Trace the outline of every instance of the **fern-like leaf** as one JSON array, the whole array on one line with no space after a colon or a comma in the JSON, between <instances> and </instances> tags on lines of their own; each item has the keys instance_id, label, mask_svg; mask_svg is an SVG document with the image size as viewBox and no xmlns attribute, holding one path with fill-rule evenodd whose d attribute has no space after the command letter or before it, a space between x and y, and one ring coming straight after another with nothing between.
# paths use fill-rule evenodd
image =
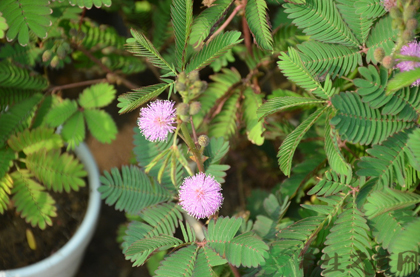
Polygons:
<instances>
[{"instance_id":1,"label":"fern-like leaf","mask_svg":"<svg viewBox=\"0 0 420 277\"><path fill-rule=\"evenodd\" d=\"M172 23L174 28L175 38L175 51L176 63L181 70L183 70L185 65L186 59L186 48L191 30L193 19L192 15L193 9L193 5L192 0L173 0L171 8L171 13Z\"/></svg>"},{"instance_id":2,"label":"fern-like leaf","mask_svg":"<svg viewBox=\"0 0 420 277\"><path fill-rule=\"evenodd\" d=\"M307 41L297 46L302 53L300 56L303 64L309 71L319 77L326 73L332 74L332 77L346 75L354 70L358 65L362 65L362 57L358 48L354 47L349 47L337 44L329 44L316 41Z\"/></svg>"},{"instance_id":3,"label":"fern-like leaf","mask_svg":"<svg viewBox=\"0 0 420 277\"><path fill-rule=\"evenodd\" d=\"M97 8L101 8L103 4L106 7L110 7L112 3L112 1L110 0L68 0L71 5L76 5L80 7L81 8L85 8L90 9L94 6Z\"/></svg>"},{"instance_id":4,"label":"fern-like leaf","mask_svg":"<svg viewBox=\"0 0 420 277\"><path fill-rule=\"evenodd\" d=\"M356 0L354 4L354 7L356 7L356 13L360 15L361 17L368 18L368 19L373 18L373 19L381 16L385 14L386 12L383 5L381 0Z\"/></svg>"},{"instance_id":5,"label":"fern-like leaf","mask_svg":"<svg viewBox=\"0 0 420 277\"><path fill-rule=\"evenodd\" d=\"M386 55L390 55L395 44L394 41L397 39L399 31L398 29L392 29L392 19L389 15L378 20L374 26L371 30L370 34L366 42L366 46L368 49L366 57L366 63L372 62L376 64L378 62L374 57L374 50L380 47L384 49Z\"/></svg>"},{"instance_id":6,"label":"fern-like leaf","mask_svg":"<svg viewBox=\"0 0 420 277\"><path fill-rule=\"evenodd\" d=\"M420 238L418 235L418 231L420 228L420 219L416 217L416 219L409 223L404 226L404 230L401 231L398 238L392 242L389 247L390 257L390 271L394 274L392 275L398 277L409 276L414 276L410 274L418 275L418 266L416 260L418 253L418 248L420 244ZM413 259L414 259L414 262L406 262Z\"/></svg>"},{"instance_id":7,"label":"fern-like leaf","mask_svg":"<svg viewBox=\"0 0 420 277\"><path fill-rule=\"evenodd\" d=\"M293 155L299 143L303 137L310 128L321 116L329 107L324 107L319 109L305 119L293 132L289 134L283 142L279 149L278 155L280 168L286 176L290 176Z\"/></svg>"},{"instance_id":8,"label":"fern-like leaf","mask_svg":"<svg viewBox=\"0 0 420 277\"><path fill-rule=\"evenodd\" d=\"M161 249L165 249L175 247L181 244L182 242L181 240L172 236L162 234L160 235L155 237L142 239L135 242L133 244L128 247L125 253L128 255L134 255L142 252L149 251L158 251Z\"/></svg>"},{"instance_id":9,"label":"fern-like leaf","mask_svg":"<svg viewBox=\"0 0 420 277\"><path fill-rule=\"evenodd\" d=\"M188 246L183 248L173 253L168 257L162 261L160 266L155 272L155 277L183 277L183 276L187 277L193 276L194 265L196 261L197 257L197 253L199 248L193 245Z\"/></svg>"},{"instance_id":10,"label":"fern-like leaf","mask_svg":"<svg viewBox=\"0 0 420 277\"><path fill-rule=\"evenodd\" d=\"M262 135L265 130L262 122L259 122L257 114L257 109L261 106L262 102L262 95L254 93L254 91L250 88L246 88L243 93L245 98L243 102L243 108L244 113L243 114L246 126L246 131L248 139L253 143L257 145L262 145L264 142L264 138Z\"/></svg>"},{"instance_id":11,"label":"fern-like leaf","mask_svg":"<svg viewBox=\"0 0 420 277\"><path fill-rule=\"evenodd\" d=\"M363 216L363 213L359 211L354 203L350 203L345 211L341 213L330 230L330 233L327 237L325 243L326 246L323 250L323 254L322 258L323 262L321 266L324 270L322 276L336 276L337 272L345 273L345 276L360 276L360 274L364 272L363 276L375 276L375 271L370 260L371 256L370 250L371 246L370 240L368 236L369 228ZM338 256L338 262L335 264L335 257Z\"/></svg>"},{"instance_id":12,"label":"fern-like leaf","mask_svg":"<svg viewBox=\"0 0 420 277\"><path fill-rule=\"evenodd\" d=\"M156 8L153 13L152 17L154 29L152 42L156 49L160 49L164 44L166 40L169 36L169 32L168 31L171 18L170 13L171 0L160 1L156 2Z\"/></svg>"},{"instance_id":13,"label":"fern-like leaf","mask_svg":"<svg viewBox=\"0 0 420 277\"><path fill-rule=\"evenodd\" d=\"M376 190L367 198L367 202L364 206L365 211L366 209L365 215L370 219L390 211L400 209L411 206L415 204L420 203L420 195L409 192L403 192L388 188L383 189L385 190Z\"/></svg>"},{"instance_id":14,"label":"fern-like leaf","mask_svg":"<svg viewBox=\"0 0 420 277\"><path fill-rule=\"evenodd\" d=\"M65 122L76 113L78 109L77 102L73 100L65 99L65 100L53 108L49 111L45 118L45 122L52 127L57 127L61 125Z\"/></svg>"},{"instance_id":15,"label":"fern-like leaf","mask_svg":"<svg viewBox=\"0 0 420 277\"><path fill-rule=\"evenodd\" d=\"M11 44L5 44L0 50L0 58L3 59L8 59L21 65L24 65L35 66L36 61L42 51L41 49L33 46L34 45L29 45L25 47L22 46L16 43L13 47Z\"/></svg>"},{"instance_id":16,"label":"fern-like leaf","mask_svg":"<svg viewBox=\"0 0 420 277\"><path fill-rule=\"evenodd\" d=\"M12 162L15 158L16 160L16 154L13 150L15 149L6 148L2 148L1 150L0 148L0 178L3 178L9 170L9 169L13 164Z\"/></svg>"},{"instance_id":17,"label":"fern-like leaf","mask_svg":"<svg viewBox=\"0 0 420 277\"><path fill-rule=\"evenodd\" d=\"M120 114L132 111L150 100L158 96L165 90L174 83L164 84L166 83L161 83L152 85L133 90L135 92L129 92L125 94L119 96L118 99L119 103L116 106L120 108L119 112Z\"/></svg>"},{"instance_id":18,"label":"fern-like leaf","mask_svg":"<svg viewBox=\"0 0 420 277\"><path fill-rule=\"evenodd\" d=\"M52 222L51 218L56 216L55 200L46 192L44 192L44 188L38 183L31 179L31 174L26 170L20 170L14 172L10 175L13 180L13 189L12 189L14 205L16 206L17 211L21 213L21 217L25 218L26 222L30 223L33 227L37 226L41 229L45 229L47 225L51 226Z\"/></svg>"},{"instance_id":19,"label":"fern-like leaf","mask_svg":"<svg viewBox=\"0 0 420 277\"><path fill-rule=\"evenodd\" d=\"M293 48L289 48L288 53L283 52L279 57L278 65L284 75L301 87L315 95L323 99L329 99L331 92L325 90L318 81L314 78L312 73L304 66L301 58L297 51Z\"/></svg>"},{"instance_id":20,"label":"fern-like leaf","mask_svg":"<svg viewBox=\"0 0 420 277\"><path fill-rule=\"evenodd\" d=\"M41 127L31 130L27 129L11 137L8 141L9 146L15 151L18 152L23 151L27 155L31 154L38 151L43 150L59 149L63 146L63 142L59 134L54 133L54 129Z\"/></svg>"},{"instance_id":21,"label":"fern-like leaf","mask_svg":"<svg viewBox=\"0 0 420 277\"><path fill-rule=\"evenodd\" d=\"M155 237L162 234L172 236L178 226L180 220L182 220L182 215L178 206L176 203L161 203L145 209L139 214L144 221L145 222L134 221L129 225L122 245L124 254L129 246L142 239ZM143 264L153 251L148 250L143 252L132 255L126 255L126 259L132 260L134 266L138 266Z\"/></svg>"},{"instance_id":22,"label":"fern-like leaf","mask_svg":"<svg viewBox=\"0 0 420 277\"><path fill-rule=\"evenodd\" d=\"M245 16L249 27L258 45L262 48L266 50L273 51L273 40L270 28L267 22L267 5L265 0L248 0L245 10Z\"/></svg>"},{"instance_id":23,"label":"fern-like leaf","mask_svg":"<svg viewBox=\"0 0 420 277\"><path fill-rule=\"evenodd\" d=\"M111 169L111 173L105 171L103 176L100 178L103 185L98 189L101 194L102 199L106 199L105 203L109 205L115 205L115 209L119 210L123 210L128 213L135 214L139 212L143 209L150 206L170 200L173 195L160 185L156 183L152 183L148 176L137 167L131 166L132 167L124 166L121 169L121 173L115 168Z\"/></svg>"},{"instance_id":24,"label":"fern-like leaf","mask_svg":"<svg viewBox=\"0 0 420 277\"><path fill-rule=\"evenodd\" d=\"M370 108L367 104L363 103L357 94L350 92L346 92L334 96L331 101L334 106L338 111L335 117L331 119L330 123L337 129L342 139L353 143L368 144L377 144L383 141L393 134L401 130L412 127L415 123L411 122L406 122L395 116L381 115L379 110Z\"/></svg>"},{"instance_id":25,"label":"fern-like leaf","mask_svg":"<svg viewBox=\"0 0 420 277\"><path fill-rule=\"evenodd\" d=\"M83 178L87 176L87 174L79 160L76 159L71 155L67 153L60 154L60 150L44 151L39 151L31 154L26 157L25 161L28 168L34 175L37 179L41 181L48 189L52 189L57 192L62 192L64 188L65 192L70 192L71 190L78 191L80 187L85 187L85 182Z\"/></svg>"},{"instance_id":26,"label":"fern-like leaf","mask_svg":"<svg viewBox=\"0 0 420 277\"><path fill-rule=\"evenodd\" d=\"M133 35L133 39L127 39L127 50L137 56L144 57L151 63L157 67L161 68L165 71L172 71L175 75L176 73L175 69L160 55L160 54L154 46L143 33L138 32L131 28L131 34Z\"/></svg>"},{"instance_id":27,"label":"fern-like leaf","mask_svg":"<svg viewBox=\"0 0 420 277\"><path fill-rule=\"evenodd\" d=\"M31 97L26 99L19 103L13 106L6 112L0 115L0 148L2 147L10 136L15 133L21 131L29 126L28 121L34 110L34 107L38 104L42 97L40 94L36 94Z\"/></svg>"},{"instance_id":28,"label":"fern-like leaf","mask_svg":"<svg viewBox=\"0 0 420 277\"><path fill-rule=\"evenodd\" d=\"M205 172L215 177L216 180L220 183L224 183L225 179L224 178L226 175L225 171L231 167L228 165L219 165L220 160L224 157L229 149L229 143L221 137L217 138L212 137L209 144L204 150L204 156L208 157L204 163Z\"/></svg>"},{"instance_id":29,"label":"fern-like leaf","mask_svg":"<svg viewBox=\"0 0 420 277\"><path fill-rule=\"evenodd\" d=\"M331 113L327 115L325 127L325 152L327 156L330 167L336 172L340 175L345 175L351 178L352 174L352 169L349 163L345 159L342 153L338 144L338 135L335 131L331 129L329 122Z\"/></svg>"},{"instance_id":30,"label":"fern-like leaf","mask_svg":"<svg viewBox=\"0 0 420 277\"><path fill-rule=\"evenodd\" d=\"M13 64L6 60L1 62L0 63L0 87L6 88L35 90L39 91L48 88L48 82L46 78L42 76L30 71L17 66Z\"/></svg>"},{"instance_id":31,"label":"fern-like leaf","mask_svg":"<svg viewBox=\"0 0 420 277\"><path fill-rule=\"evenodd\" d=\"M381 181L380 184L387 186L393 186L393 182L396 181L401 186L405 186L405 165L406 157L405 153L407 146L408 134L401 131L389 137L379 145L375 145L366 151L373 157L362 157L358 165L360 169L357 171L357 175L362 176L378 177ZM410 133L411 129L406 132Z\"/></svg>"},{"instance_id":32,"label":"fern-like leaf","mask_svg":"<svg viewBox=\"0 0 420 277\"><path fill-rule=\"evenodd\" d=\"M338 43L353 47L358 47L360 44L347 25L343 20L333 0L306 0L306 4L299 5L288 3L284 4L285 12L291 14L287 17L294 19L293 23L303 30L304 33L308 35L313 39L329 43Z\"/></svg>"},{"instance_id":33,"label":"fern-like leaf","mask_svg":"<svg viewBox=\"0 0 420 277\"><path fill-rule=\"evenodd\" d=\"M9 28L6 34L7 40L10 41L18 37L19 44L26 46L29 41L29 29L37 36L41 38L47 38L47 28L51 23L49 16L53 11L47 6L50 3L46 0L21 0L17 1L13 0L3 0L0 4L0 12L2 12L4 17L9 24Z\"/></svg>"},{"instance_id":34,"label":"fern-like leaf","mask_svg":"<svg viewBox=\"0 0 420 277\"><path fill-rule=\"evenodd\" d=\"M344 175L339 175L335 172L331 170L325 172L325 176L309 191L308 190L308 195L312 195L315 194L319 196L323 195L326 196L333 195L342 192L346 193L348 190L348 186L351 182L351 178Z\"/></svg>"},{"instance_id":35,"label":"fern-like leaf","mask_svg":"<svg viewBox=\"0 0 420 277\"><path fill-rule=\"evenodd\" d=\"M410 162L411 166L417 170L420 171L420 129L416 128L409 136L409 140L408 138L406 152Z\"/></svg>"},{"instance_id":36,"label":"fern-like leaf","mask_svg":"<svg viewBox=\"0 0 420 277\"><path fill-rule=\"evenodd\" d=\"M203 48L192 56L189 63L186 68L186 72L188 73L194 70L199 70L209 64L213 61L220 56L225 53L234 46L242 41L242 39L240 39L241 33L237 31L232 31L224 33L218 35L214 38L207 44L203 46Z\"/></svg>"},{"instance_id":37,"label":"fern-like leaf","mask_svg":"<svg viewBox=\"0 0 420 277\"><path fill-rule=\"evenodd\" d=\"M388 83L387 85L386 92L388 95L392 94L399 90L412 84L417 80L419 75L420 75L420 68L415 68L415 69L404 72L400 72L395 75Z\"/></svg>"},{"instance_id":38,"label":"fern-like leaf","mask_svg":"<svg viewBox=\"0 0 420 277\"><path fill-rule=\"evenodd\" d=\"M91 133L99 142L104 143L111 143L111 141L115 139L118 132L117 126L111 116L106 112L102 110L92 109L87 109L83 111L84 118L86 119L87 126Z\"/></svg>"},{"instance_id":39,"label":"fern-like leaf","mask_svg":"<svg viewBox=\"0 0 420 277\"><path fill-rule=\"evenodd\" d=\"M234 134L237 127L237 112L238 108L237 103L239 99L239 93L236 92L231 96L227 99L223 106L221 111L212 121L210 125L209 132L209 136L219 137L223 137L226 139L230 138Z\"/></svg>"},{"instance_id":40,"label":"fern-like leaf","mask_svg":"<svg viewBox=\"0 0 420 277\"><path fill-rule=\"evenodd\" d=\"M13 181L9 174L7 174L0 178L0 214L2 214L8 209L8 205L10 201L11 189L12 191L13 185Z\"/></svg>"},{"instance_id":41,"label":"fern-like leaf","mask_svg":"<svg viewBox=\"0 0 420 277\"><path fill-rule=\"evenodd\" d=\"M243 219L239 218L219 217L216 222L214 219L210 220L207 232L205 232L205 235L207 243L206 245L212 249L217 253L222 256L223 256L226 250L226 242L230 241L234 238L240 227L242 223Z\"/></svg>"}]
</instances>

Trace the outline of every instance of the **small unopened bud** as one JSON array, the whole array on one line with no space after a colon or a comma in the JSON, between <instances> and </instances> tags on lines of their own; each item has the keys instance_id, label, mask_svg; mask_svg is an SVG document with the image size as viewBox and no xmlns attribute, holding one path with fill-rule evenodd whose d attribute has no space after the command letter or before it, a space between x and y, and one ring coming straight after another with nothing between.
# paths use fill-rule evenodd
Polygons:
<instances>
[{"instance_id":1,"label":"small unopened bud","mask_svg":"<svg viewBox=\"0 0 420 277\"><path fill-rule=\"evenodd\" d=\"M175 87L176 90L181 92L182 91L186 91L186 87L185 83L184 83L177 81L176 80Z\"/></svg>"},{"instance_id":2,"label":"small unopened bud","mask_svg":"<svg viewBox=\"0 0 420 277\"><path fill-rule=\"evenodd\" d=\"M418 24L418 21L414 18L410 19L409 19L406 24L406 29L414 32L417 28Z\"/></svg>"},{"instance_id":3,"label":"small unopened bud","mask_svg":"<svg viewBox=\"0 0 420 277\"><path fill-rule=\"evenodd\" d=\"M203 85L203 83L199 80L198 80L194 82L193 85L195 88L199 88L201 91L201 89Z\"/></svg>"},{"instance_id":4,"label":"small unopened bud","mask_svg":"<svg viewBox=\"0 0 420 277\"><path fill-rule=\"evenodd\" d=\"M194 115L198 114L201 108L201 103L197 101L193 101L190 105L189 112L190 115Z\"/></svg>"},{"instance_id":5,"label":"small unopened bud","mask_svg":"<svg viewBox=\"0 0 420 277\"><path fill-rule=\"evenodd\" d=\"M416 14L417 10L415 6L411 5L407 7L406 7L403 12L403 16L404 22L406 22L410 19L414 18Z\"/></svg>"},{"instance_id":6,"label":"small unopened bud","mask_svg":"<svg viewBox=\"0 0 420 277\"><path fill-rule=\"evenodd\" d=\"M118 78L117 78L115 74L111 73L107 73L106 77L108 81L108 82L112 83L116 83Z\"/></svg>"},{"instance_id":7,"label":"small unopened bud","mask_svg":"<svg viewBox=\"0 0 420 277\"><path fill-rule=\"evenodd\" d=\"M54 56L51 61L50 64L50 66L54 68L58 66L59 64L60 59L59 58L58 56Z\"/></svg>"},{"instance_id":8,"label":"small unopened bud","mask_svg":"<svg viewBox=\"0 0 420 277\"><path fill-rule=\"evenodd\" d=\"M402 19L393 19L392 22L392 29L397 30L397 29L399 30L403 30L404 28L404 24Z\"/></svg>"},{"instance_id":9,"label":"small unopened bud","mask_svg":"<svg viewBox=\"0 0 420 277\"><path fill-rule=\"evenodd\" d=\"M395 6L390 9L389 13L391 17L391 18L396 19L398 19L402 18L402 13L398 7Z\"/></svg>"},{"instance_id":10,"label":"small unopened bud","mask_svg":"<svg viewBox=\"0 0 420 277\"><path fill-rule=\"evenodd\" d=\"M177 78L177 82L184 83L185 85L186 81L186 76L185 72L182 72L178 74Z\"/></svg>"},{"instance_id":11,"label":"small unopened bud","mask_svg":"<svg viewBox=\"0 0 420 277\"><path fill-rule=\"evenodd\" d=\"M179 103L176 108L177 114L180 116L188 115L188 113L190 108L188 104L186 103Z\"/></svg>"},{"instance_id":12,"label":"small unopened bud","mask_svg":"<svg viewBox=\"0 0 420 277\"><path fill-rule=\"evenodd\" d=\"M208 136L204 135L200 135L198 138L198 142L201 147L205 147L209 145L210 140Z\"/></svg>"},{"instance_id":13,"label":"small unopened bud","mask_svg":"<svg viewBox=\"0 0 420 277\"><path fill-rule=\"evenodd\" d=\"M111 66L111 60L107 57L102 57L101 60L101 62L105 65L109 67Z\"/></svg>"},{"instance_id":14,"label":"small unopened bud","mask_svg":"<svg viewBox=\"0 0 420 277\"><path fill-rule=\"evenodd\" d=\"M208 83L206 81L202 81L202 85L200 93L204 92L207 88L208 87Z\"/></svg>"},{"instance_id":15,"label":"small unopened bud","mask_svg":"<svg viewBox=\"0 0 420 277\"><path fill-rule=\"evenodd\" d=\"M414 35L413 31L409 30L404 30L402 34L402 38L404 42L408 42L411 41Z\"/></svg>"},{"instance_id":16,"label":"small unopened bud","mask_svg":"<svg viewBox=\"0 0 420 277\"><path fill-rule=\"evenodd\" d=\"M375 49L373 55L374 55L374 59L379 62L383 61L382 60L385 56L385 52L383 48L379 47Z\"/></svg>"},{"instance_id":17,"label":"small unopened bud","mask_svg":"<svg viewBox=\"0 0 420 277\"><path fill-rule=\"evenodd\" d=\"M42 61L45 62L49 61L51 59L52 53L50 50L46 50L43 54L42 57Z\"/></svg>"},{"instance_id":18,"label":"small unopened bud","mask_svg":"<svg viewBox=\"0 0 420 277\"><path fill-rule=\"evenodd\" d=\"M56 53L60 59L64 59L66 56L66 52L65 48L61 45L59 46L58 47Z\"/></svg>"},{"instance_id":19,"label":"small unopened bud","mask_svg":"<svg viewBox=\"0 0 420 277\"><path fill-rule=\"evenodd\" d=\"M190 81L190 82L194 83L194 82L199 80L199 72L196 70L194 70L190 72L188 76L188 77Z\"/></svg>"},{"instance_id":20,"label":"small unopened bud","mask_svg":"<svg viewBox=\"0 0 420 277\"><path fill-rule=\"evenodd\" d=\"M111 46L109 46L104 48L100 51L105 55L108 55L112 53L115 49L115 47Z\"/></svg>"},{"instance_id":21,"label":"small unopened bud","mask_svg":"<svg viewBox=\"0 0 420 277\"><path fill-rule=\"evenodd\" d=\"M382 60L382 64L385 68L389 69L393 67L395 63L394 59L390 56L385 56Z\"/></svg>"},{"instance_id":22,"label":"small unopened bud","mask_svg":"<svg viewBox=\"0 0 420 277\"><path fill-rule=\"evenodd\" d=\"M76 38L78 41L82 41L86 36L86 34L84 32L80 31L81 32L77 32Z\"/></svg>"},{"instance_id":23,"label":"small unopened bud","mask_svg":"<svg viewBox=\"0 0 420 277\"><path fill-rule=\"evenodd\" d=\"M188 115L181 115L180 118L183 122L189 122L190 120L190 116Z\"/></svg>"}]
</instances>

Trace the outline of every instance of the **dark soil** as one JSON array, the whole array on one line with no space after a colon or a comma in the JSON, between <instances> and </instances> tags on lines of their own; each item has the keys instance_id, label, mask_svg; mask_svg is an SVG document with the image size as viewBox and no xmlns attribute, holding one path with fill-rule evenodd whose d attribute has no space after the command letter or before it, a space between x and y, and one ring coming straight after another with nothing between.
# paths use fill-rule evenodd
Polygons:
<instances>
[{"instance_id":1,"label":"dark soil","mask_svg":"<svg viewBox=\"0 0 420 277\"><path fill-rule=\"evenodd\" d=\"M37 227L33 227L24 220L15 209L10 209L0 216L0 270L19 268L39 261L49 256L55 252L67 242L74 234L83 219L87 206L89 189L87 185L76 192L64 193L59 193L49 192L56 202L57 212L57 217L53 218L53 226L48 226L44 231ZM36 243L36 249L32 250L28 244L26 234L27 228L33 233Z\"/></svg>"}]
</instances>

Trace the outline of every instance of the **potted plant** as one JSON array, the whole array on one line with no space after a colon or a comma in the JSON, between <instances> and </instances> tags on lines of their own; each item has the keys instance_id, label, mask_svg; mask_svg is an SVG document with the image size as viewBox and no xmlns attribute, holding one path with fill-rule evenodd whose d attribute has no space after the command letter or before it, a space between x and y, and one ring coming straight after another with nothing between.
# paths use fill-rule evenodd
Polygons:
<instances>
[{"instance_id":1,"label":"potted plant","mask_svg":"<svg viewBox=\"0 0 420 277\"><path fill-rule=\"evenodd\" d=\"M105 78L73 82L74 75L70 75L65 84L54 83L57 76L63 76L72 70L73 63L72 54L87 53L84 57L97 62L94 51L101 51L106 47L114 47L115 40L93 50L81 42L91 38L89 31L100 32L99 27L92 21L84 20L83 10L93 6L88 4L75 7L67 3L38 1L24 2L0 1L0 38L2 42L0 49L0 226L2 251L0 266L0 276L75 276L84 252L93 234L100 211L100 199L97 190L99 184L97 165L84 142L87 128L99 142L109 143L116 137L117 127L111 116L103 109L112 102L116 94L114 86ZM98 72L99 66L90 68L83 64L86 74L105 74L110 72ZM109 73L108 77L119 83L131 84L117 74ZM96 26L91 28L73 28L83 21ZM112 35L121 41L115 31L105 32L107 40ZM22 9L22 14L14 14L15 7ZM22 25L16 24L22 20L26 22ZM73 94L68 91L73 89Z\"/></svg>"},{"instance_id":2,"label":"potted plant","mask_svg":"<svg viewBox=\"0 0 420 277\"><path fill-rule=\"evenodd\" d=\"M158 276L327 276L417 276L419 272L419 194L420 158L419 101L420 46L417 41L419 1L326 0L272 1L259 0L237 1L203 1L202 11L194 17L193 1L173 0L157 5L155 12L167 15L154 25L155 30L171 25L172 34L167 41L154 41L158 34L131 29L132 38L127 39L127 49L156 67L160 77L160 82L118 96L120 113L132 111L143 104L135 129L134 144L135 164L103 173L100 190L105 202L126 213L129 223L122 226L119 235L124 255L136 266L148 264L151 274ZM271 159L273 146L278 146L278 164L285 177L273 184L264 183L266 171L262 164ZM244 199L249 192L248 202L228 211L218 210L238 194ZM253 190L243 185L254 171L258 177L249 185L255 189L269 186L270 191ZM231 169L242 178L234 179L223 159L230 152ZM244 137L253 144L239 150ZM275 17L269 25L269 14Z\"/></svg>"}]
</instances>

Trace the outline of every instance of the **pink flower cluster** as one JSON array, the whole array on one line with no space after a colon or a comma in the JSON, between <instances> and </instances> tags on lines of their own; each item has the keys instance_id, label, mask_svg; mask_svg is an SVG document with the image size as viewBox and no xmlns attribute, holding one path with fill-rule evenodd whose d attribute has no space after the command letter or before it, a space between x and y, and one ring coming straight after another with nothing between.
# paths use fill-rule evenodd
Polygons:
<instances>
[{"instance_id":1,"label":"pink flower cluster","mask_svg":"<svg viewBox=\"0 0 420 277\"><path fill-rule=\"evenodd\" d=\"M417 41L413 41L402 47L400 51L400 54L408 56L416 57L420 57L420 45ZM410 61L402 61L397 64L396 63L396 67L400 69L401 72L409 71L414 69L418 67L420 67L420 62ZM420 85L420 78L418 79L412 83L412 86L416 86Z\"/></svg>"},{"instance_id":2,"label":"pink flower cluster","mask_svg":"<svg viewBox=\"0 0 420 277\"><path fill-rule=\"evenodd\" d=\"M141 109L139 118L137 123L141 131L148 141L162 141L166 140L168 133L172 133L176 128L176 127L172 125L176 122L176 111L174 107L175 102L167 100L156 100L148 105L147 107Z\"/></svg>"},{"instance_id":3,"label":"pink flower cluster","mask_svg":"<svg viewBox=\"0 0 420 277\"><path fill-rule=\"evenodd\" d=\"M208 217L214 214L221 206L223 201L223 197L221 191L222 189L220 184L215 180L213 176L202 173L199 173L191 177L186 178L179 191L179 203L184 210L190 215L198 219Z\"/></svg>"},{"instance_id":4,"label":"pink flower cluster","mask_svg":"<svg viewBox=\"0 0 420 277\"><path fill-rule=\"evenodd\" d=\"M397 0L381 0L382 7L383 5L385 9L388 13L392 7L396 6L397 2Z\"/></svg>"}]
</instances>

